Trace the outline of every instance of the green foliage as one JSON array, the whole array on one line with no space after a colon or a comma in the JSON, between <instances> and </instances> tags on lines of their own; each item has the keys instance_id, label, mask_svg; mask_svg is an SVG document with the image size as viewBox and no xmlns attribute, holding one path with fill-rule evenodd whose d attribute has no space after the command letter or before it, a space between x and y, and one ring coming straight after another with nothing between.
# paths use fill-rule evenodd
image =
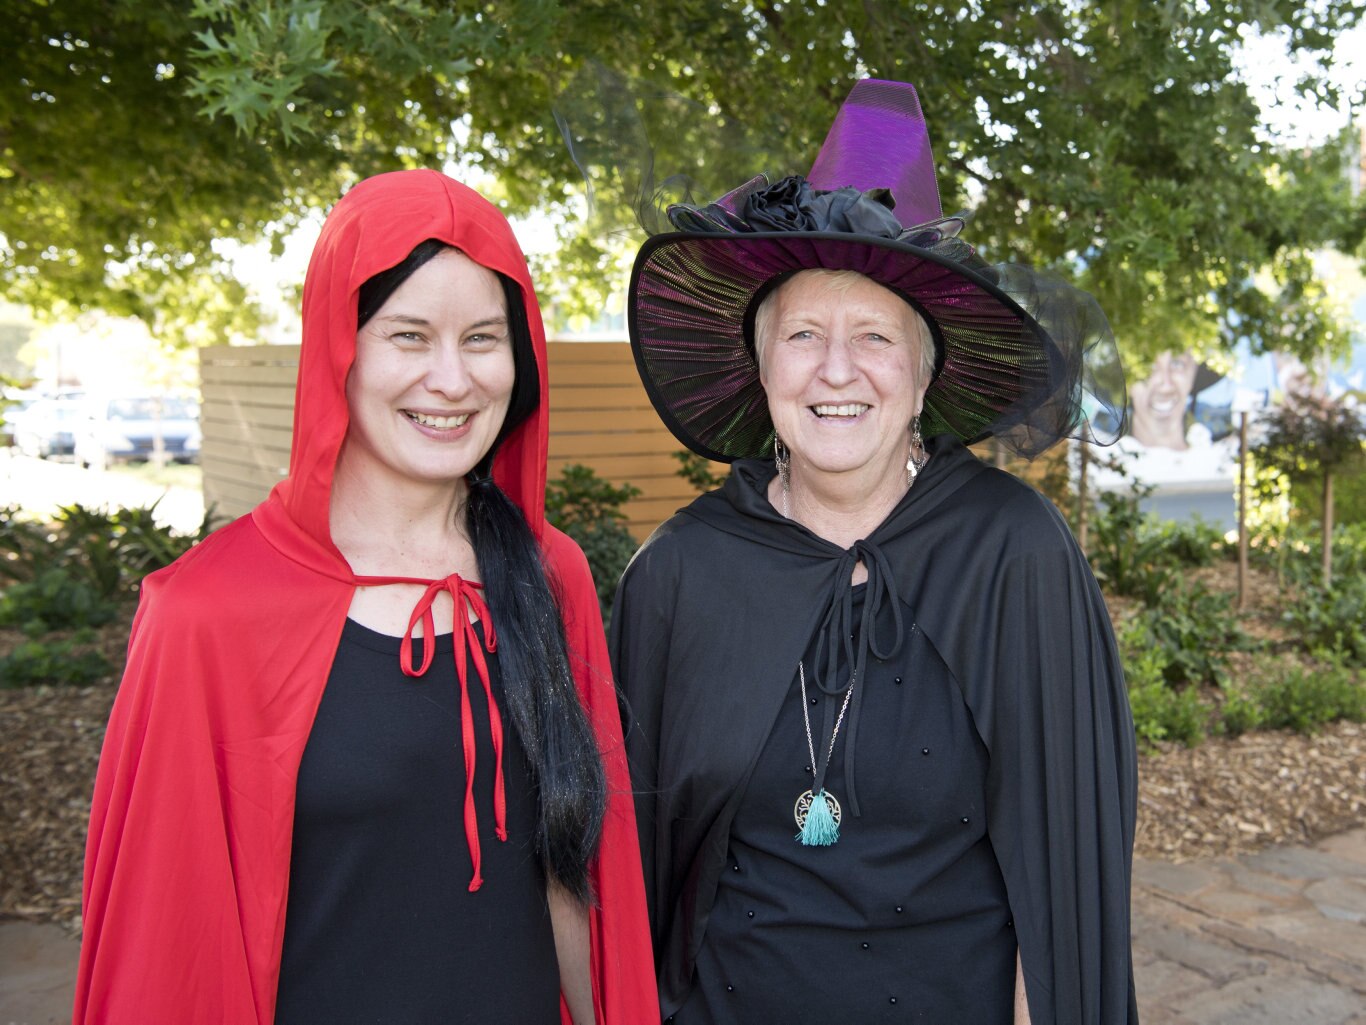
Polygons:
<instances>
[{"instance_id":1,"label":"green foliage","mask_svg":"<svg viewBox=\"0 0 1366 1025\"><path fill-rule=\"evenodd\" d=\"M1366 692L1359 675L1346 666L1330 662L1316 666L1296 666L1288 668L1282 677L1265 682L1256 696L1263 713L1259 725L1263 728L1287 728L1302 732L1314 732L1321 725L1344 719L1358 722L1366 720Z\"/></svg>"},{"instance_id":2,"label":"green foliage","mask_svg":"<svg viewBox=\"0 0 1366 1025\"><path fill-rule=\"evenodd\" d=\"M1259 421L1261 436L1250 448L1260 463L1273 467L1288 477L1293 485L1319 485L1325 475L1366 468L1366 421L1357 410L1348 404L1310 396L1290 394L1283 403L1268 410Z\"/></svg>"},{"instance_id":3,"label":"green foliage","mask_svg":"<svg viewBox=\"0 0 1366 1025\"><path fill-rule=\"evenodd\" d=\"M1296 601L1289 603L1283 615L1306 650L1332 650L1340 653L1342 658L1354 666L1366 665L1366 577L1358 574L1339 577L1331 588L1326 590L1315 585L1305 585Z\"/></svg>"},{"instance_id":4,"label":"green foliage","mask_svg":"<svg viewBox=\"0 0 1366 1025\"><path fill-rule=\"evenodd\" d=\"M44 526L26 517L17 506L0 507L0 580L30 580L48 560L48 546L50 539Z\"/></svg>"},{"instance_id":5,"label":"green foliage","mask_svg":"<svg viewBox=\"0 0 1366 1025\"><path fill-rule=\"evenodd\" d=\"M1189 520L1181 521L1162 521L1155 525L1155 531L1161 540L1161 548L1167 558L1177 565L1183 567L1200 567L1212 565L1220 559L1236 558L1237 547L1226 542L1223 529L1202 519L1197 515Z\"/></svg>"},{"instance_id":6,"label":"green foliage","mask_svg":"<svg viewBox=\"0 0 1366 1025\"><path fill-rule=\"evenodd\" d=\"M726 481L726 475L713 473L711 469L712 462L703 457L686 449L671 453L672 457L679 462L680 468L675 472L701 494L719 488Z\"/></svg>"},{"instance_id":7,"label":"green foliage","mask_svg":"<svg viewBox=\"0 0 1366 1025\"><path fill-rule=\"evenodd\" d=\"M1218 732L1228 736L1236 736L1262 728L1264 720L1263 710L1257 699L1242 688L1228 694L1220 710L1219 719L1216 725Z\"/></svg>"},{"instance_id":8,"label":"green foliage","mask_svg":"<svg viewBox=\"0 0 1366 1025\"><path fill-rule=\"evenodd\" d=\"M1323 549L1322 536L1319 530L1290 523L1277 530L1266 530L1252 536L1251 552L1258 563L1274 571L1283 586L1322 588L1321 569ZM1352 523L1335 527L1331 553L1331 568L1335 587L1341 585L1352 586L1352 579L1366 575L1366 524Z\"/></svg>"},{"instance_id":9,"label":"green foliage","mask_svg":"<svg viewBox=\"0 0 1366 1025\"><path fill-rule=\"evenodd\" d=\"M546 520L567 534L584 550L595 584L604 620L608 623L618 580L638 546L625 524L626 518L620 508L642 492L630 484L616 486L598 476L592 468L579 464L571 464L564 467L559 479L548 481L546 492Z\"/></svg>"},{"instance_id":10,"label":"green foliage","mask_svg":"<svg viewBox=\"0 0 1366 1025\"><path fill-rule=\"evenodd\" d=\"M94 639L93 634L87 631L62 640L29 640L21 644L7 656L0 658L0 687L18 687L48 684L83 685L94 683L111 674L115 669L103 654L90 646Z\"/></svg>"},{"instance_id":11,"label":"green foliage","mask_svg":"<svg viewBox=\"0 0 1366 1025\"><path fill-rule=\"evenodd\" d=\"M53 568L42 571L31 581L11 584L0 595L0 626L17 626L30 637L37 637L54 630L100 626L114 619L115 608L108 595L99 591L86 580L73 575L68 568Z\"/></svg>"},{"instance_id":12,"label":"green foliage","mask_svg":"<svg viewBox=\"0 0 1366 1025\"><path fill-rule=\"evenodd\" d=\"M345 180L334 163L308 153L285 154L264 140L239 140L229 122L209 120L184 87L195 22L186 5L172 0L109 4L88 0L58 3L0 0L11 69L0 85L0 289L8 299L63 316L94 308L141 318L163 341L191 342L256 331L261 317L212 245L222 238L257 240L276 223L283 230L297 222L319 193L335 198Z\"/></svg>"},{"instance_id":13,"label":"green foliage","mask_svg":"<svg viewBox=\"0 0 1366 1025\"><path fill-rule=\"evenodd\" d=\"M1140 500L1153 490L1148 486L1139 486L1131 492L1105 492L1100 495L1099 506L1090 526L1088 557L1097 578L1106 589L1117 595L1140 598L1147 605L1155 604L1173 583L1176 572L1163 534L1140 508Z\"/></svg>"},{"instance_id":14,"label":"green foliage","mask_svg":"<svg viewBox=\"0 0 1366 1025\"><path fill-rule=\"evenodd\" d=\"M1136 734L1141 742L1151 745L1169 739L1192 747L1205 737L1209 711L1194 687L1175 689L1168 685L1164 674L1166 663L1163 652L1149 643L1149 636L1141 625L1130 624L1120 631L1119 641Z\"/></svg>"},{"instance_id":15,"label":"green foliage","mask_svg":"<svg viewBox=\"0 0 1366 1025\"><path fill-rule=\"evenodd\" d=\"M1366 459L1340 468L1334 475L1333 491L1334 507L1333 515L1335 526L1348 525L1366 526ZM1296 520L1305 523L1321 523L1323 519L1323 496L1321 487L1302 486L1290 489L1293 499L1293 515Z\"/></svg>"},{"instance_id":16,"label":"green foliage","mask_svg":"<svg viewBox=\"0 0 1366 1025\"><path fill-rule=\"evenodd\" d=\"M1218 527L1197 517L1187 521L1164 521L1142 511L1139 504L1154 490L1151 486L1135 482L1129 491L1109 491L1101 493L1097 509L1091 520L1088 558L1099 581L1111 593L1140 599L1145 605L1152 606L1161 602L1175 585L1182 570L1210 565L1217 559L1233 554Z\"/></svg>"},{"instance_id":17,"label":"green foliage","mask_svg":"<svg viewBox=\"0 0 1366 1025\"><path fill-rule=\"evenodd\" d=\"M98 680L114 670L106 657L90 647L94 639L92 629L113 621L120 601L129 600L144 575L171 562L212 530L214 515L209 511L195 536L179 536L154 522L154 507L102 511L75 504L61 509L55 523L46 526L24 518L15 507L0 508L0 582L8 581L0 595L0 626L18 627L29 639L0 661L0 687L56 683L83 684ZM76 629L75 635L63 639L50 636L54 631Z\"/></svg>"},{"instance_id":18,"label":"green foliage","mask_svg":"<svg viewBox=\"0 0 1366 1025\"><path fill-rule=\"evenodd\" d=\"M1080 274L1133 349L1162 349L1176 336L1198 345L1245 335L1315 349L1335 330L1317 295L1308 254L1328 239L1351 244L1360 236L1337 144L1316 152L1281 152L1261 138L1258 112L1232 61L1244 34L1278 31L1309 69L1286 85L1310 97L1337 100L1324 74L1335 38L1362 20L1360 0L1161 3L1048 4L982 0L949 17L931 0L836 0L812 5L685 0L658 17L622 0L390 0L211 0L123 2L0 0L15 69L0 86L1 282L9 295L46 308L99 306L157 321L159 334L189 337L208 311L222 324L251 310L230 295L212 240L279 238L359 176L403 166L440 166L457 159L499 181L512 211L576 204L579 179L548 116L555 96L592 60L637 80L643 97L675 96L640 106L659 177L685 172L700 198L712 199L757 171L805 171L856 76L915 80L930 123L947 211L975 207L969 238L990 261L1026 260ZM611 276L588 246L567 253L562 278L603 285ZM627 176L599 191L600 207L621 206L643 183ZM728 118L746 145L725 145L718 118ZM1255 275L1270 268L1270 288Z\"/></svg>"},{"instance_id":19,"label":"green foliage","mask_svg":"<svg viewBox=\"0 0 1366 1025\"><path fill-rule=\"evenodd\" d=\"M1254 729L1287 729L1309 733L1316 732L1322 725L1341 720L1366 721L1366 689L1359 672L1346 665L1340 655L1320 652L1311 665L1271 660L1260 665L1244 688L1231 694L1222 709L1220 727L1227 734L1234 735Z\"/></svg>"},{"instance_id":20,"label":"green foliage","mask_svg":"<svg viewBox=\"0 0 1366 1025\"><path fill-rule=\"evenodd\" d=\"M48 563L68 567L83 578L102 595L112 597L131 595L145 574L168 565L209 533L212 528L212 513L208 514L195 535L179 535L154 521L155 506L107 510L73 504L60 508L44 559Z\"/></svg>"},{"instance_id":21,"label":"green foliage","mask_svg":"<svg viewBox=\"0 0 1366 1025\"><path fill-rule=\"evenodd\" d=\"M1227 678L1230 651L1246 649L1250 643L1233 610L1231 595L1209 591L1201 582L1183 583L1174 581L1159 603L1142 609L1133 619L1132 628L1142 644L1149 646L1162 664L1161 676L1171 687L1221 685Z\"/></svg>"}]
</instances>

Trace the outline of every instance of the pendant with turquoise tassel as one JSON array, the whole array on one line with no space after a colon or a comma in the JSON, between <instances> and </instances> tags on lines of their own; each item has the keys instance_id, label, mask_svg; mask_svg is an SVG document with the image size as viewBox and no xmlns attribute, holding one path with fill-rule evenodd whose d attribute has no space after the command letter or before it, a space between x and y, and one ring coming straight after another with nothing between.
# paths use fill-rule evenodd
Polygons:
<instances>
[{"instance_id":1,"label":"pendant with turquoise tassel","mask_svg":"<svg viewBox=\"0 0 1366 1025\"><path fill-rule=\"evenodd\" d=\"M815 794L810 790L805 791L797 800L794 810L794 818L800 830L796 838L805 846L831 846L839 840L839 826L842 816L842 810L837 800L823 788L820 792Z\"/></svg>"}]
</instances>

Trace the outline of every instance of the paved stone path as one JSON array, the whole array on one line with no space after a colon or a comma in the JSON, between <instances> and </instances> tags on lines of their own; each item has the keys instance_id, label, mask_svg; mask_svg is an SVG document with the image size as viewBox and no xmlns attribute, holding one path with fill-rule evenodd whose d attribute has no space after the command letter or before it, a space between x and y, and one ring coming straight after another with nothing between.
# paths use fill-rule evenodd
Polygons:
<instances>
[{"instance_id":1,"label":"paved stone path","mask_svg":"<svg viewBox=\"0 0 1366 1025\"><path fill-rule=\"evenodd\" d=\"M1366 1025L1366 829L1353 830L1308 847L1282 847L1246 857L1174 865L1156 860L1136 863L1133 893L1136 977L1142 1025ZM0 1025L55 1025L69 1021L76 943L56 926L0 921Z\"/></svg>"},{"instance_id":2,"label":"paved stone path","mask_svg":"<svg viewBox=\"0 0 1366 1025\"><path fill-rule=\"evenodd\" d=\"M1366 829L1353 830L1308 847L1275 848L1237 859L1222 859L1174 865L1158 861L1136 863L1133 890L1136 981L1143 1025L1366 1025Z\"/></svg>"}]
</instances>

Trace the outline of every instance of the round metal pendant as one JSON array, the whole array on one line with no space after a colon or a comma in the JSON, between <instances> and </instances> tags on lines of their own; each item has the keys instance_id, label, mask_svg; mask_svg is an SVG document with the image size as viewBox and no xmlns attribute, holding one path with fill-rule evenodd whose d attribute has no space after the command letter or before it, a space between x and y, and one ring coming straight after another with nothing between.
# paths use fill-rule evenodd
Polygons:
<instances>
[{"instance_id":1,"label":"round metal pendant","mask_svg":"<svg viewBox=\"0 0 1366 1025\"><path fill-rule=\"evenodd\" d=\"M798 797L794 807L794 819L799 830L804 827L809 811L814 801L814 796L812 791L808 789ZM826 790L824 796L836 825L839 825L842 819L842 808L833 794Z\"/></svg>"}]
</instances>

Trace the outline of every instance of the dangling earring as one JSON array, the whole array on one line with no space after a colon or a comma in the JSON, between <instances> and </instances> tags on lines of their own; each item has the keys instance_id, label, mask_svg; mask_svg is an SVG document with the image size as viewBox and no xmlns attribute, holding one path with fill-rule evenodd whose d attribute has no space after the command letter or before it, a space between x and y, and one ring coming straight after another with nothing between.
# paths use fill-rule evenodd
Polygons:
<instances>
[{"instance_id":1,"label":"dangling earring","mask_svg":"<svg viewBox=\"0 0 1366 1025\"><path fill-rule=\"evenodd\" d=\"M908 458L906 465L907 481L908 488L912 485L920 472L928 461L928 454L925 450L921 430L921 417L917 414L912 417L910 428L910 444Z\"/></svg>"},{"instance_id":2,"label":"dangling earring","mask_svg":"<svg viewBox=\"0 0 1366 1025\"><path fill-rule=\"evenodd\" d=\"M774 445L774 455L783 497L783 513L785 518L789 518L790 470L790 450L775 432Z\"/></svg>"}]
</instances>

